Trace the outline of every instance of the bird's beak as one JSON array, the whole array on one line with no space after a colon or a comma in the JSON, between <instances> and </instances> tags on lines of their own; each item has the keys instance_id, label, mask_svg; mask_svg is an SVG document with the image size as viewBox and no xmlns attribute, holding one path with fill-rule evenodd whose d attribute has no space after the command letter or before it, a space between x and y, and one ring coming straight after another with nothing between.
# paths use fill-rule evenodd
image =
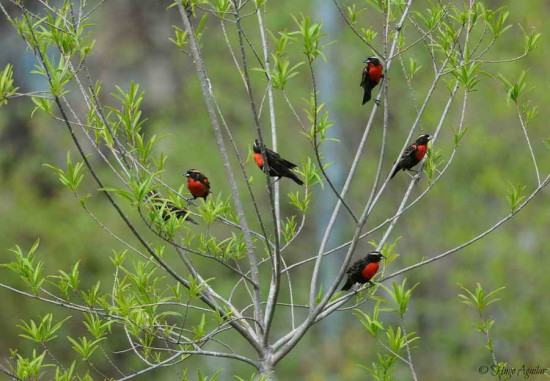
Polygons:
<instances>
[{"instance_id":1,"label":"bird's beak","mask_svg":"<svg viewBox=\"0 0 550 381\"><path fill-rule=\"evenodd\" d=\"M189 177L190 176L189 172L186 172L183 176L185 177Z\"/></svg>"},{"instance_id":2,"label":"bird's beak","mask_svg":"<svg viewBox=\"0 0 550 381\"><path fill-rule=\"evenodd\" d=\"M362 62L366 63L370 63L371 62L370 59L366 59L366 60Z\"/></svg>"},{"instance_id":3,"label":"bird's beak","mask_svg":"<svg viewBox=\"0 0 550 381\"><path fill-rule=\"evenodd\" d=\"M427 140L430 141L432 138L432 136L428 136Z\"/></svg>"}]
</instances>

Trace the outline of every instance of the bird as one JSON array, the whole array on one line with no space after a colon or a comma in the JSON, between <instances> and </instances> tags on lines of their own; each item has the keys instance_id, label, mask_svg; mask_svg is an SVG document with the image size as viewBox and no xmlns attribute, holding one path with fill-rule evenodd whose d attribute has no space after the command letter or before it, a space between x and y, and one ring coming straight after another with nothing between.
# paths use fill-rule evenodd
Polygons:
<instances>
[{"instance_id":1,"label":"bird","mask_svg":"<svg viewBox=\"0 0 550 381\"><path fill-rule=\"evenodd\" d=\"M427 152L428 147L428 143L432 137L428 134L423 134L418 137L414 143L405 149L395 169L390 178L390 179L394 177L400 170L409 170L416 165L423 159Z\"/></svg>"},{"instance_id":2,"label":"bird","mask_svg":"<svg viewBox=\"0 0 550 381\"><path fill-rule=\"evenodd\" d=\"M368 102L371 98L371 93L373 88L377 86L380 80L383 76L383 67L380 61L377 57L368 57L364 62L366 65L362 73L362 77L360 85L364 90L362 105Z\"/></svg>"},{"instance_id":3,"label":"bird","mask_svg":"<svg viewBox=\"0 0 550 381\"><path fill-rule=\"evenodd\" d=\"M202 197L206 202L207 197L210 193L210 183L207 177L199 171L195 169L189 169L184 175L188 180L187 187L194 199Z\"/></svg>"},{"instance_id":4,"label":"bird","mask_svg":"<svg viewBox=\"0 0 550 381\"><path fill-rule=\"evenodd\" d=\"M269 176L276 177L287 177L291 179L299 185L303 185L303 182L292 170L298 166L284 159L277 153L269 149L264 146L265 154L269 167ZM264 166L264 162L261 150L261 145L258 139L256 139L253 146L254 160L258 167L263 170Z\"/></svg>"},{"instance_id":5,"label":"bird","mask_svg":"<svg viewBox=\"0 0 550 381\"><path fill-rule=\"evenodd\" d=\"M177 206L172 202L168 200L162 198L156 190L154 190L149 192L146 201L149 201L154 209L158 211L162 210L162 219L167 222L173 214L177 219L186 218L186 221L195 224L199 224L189 216L190 211L185 208Z\"/></svg>"},{"instance_id":6,"label":"bird","mask_svg":"<svg viewBox=\"0 0 550 381\"><path fill-rule=\"evenodd\" d=\"M352 266L350 266L346 272L348 275L347 281L341 290L346 291L352 288L356 283L363 284L368 282L372 283L371 281L372 277L376 274L379 268L379 264L382 258L385 258L380 252L376 251L372 251L363 258L354 263Z\"/></svg>"}]
</instances>

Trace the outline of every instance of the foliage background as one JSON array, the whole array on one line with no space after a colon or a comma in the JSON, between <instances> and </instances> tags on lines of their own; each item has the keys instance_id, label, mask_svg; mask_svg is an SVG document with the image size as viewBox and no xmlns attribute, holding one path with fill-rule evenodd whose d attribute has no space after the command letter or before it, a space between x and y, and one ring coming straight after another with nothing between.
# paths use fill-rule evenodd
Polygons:
<instances>
[{"instance_id":1,"label":"foliage background","mask_svg":"<svg viewBox=\"0 0 550 381\"><path fill-rule=\"evenodd\" d=\"M418 282L406 319L407 328L421 336L413 353L418 374L424 379L476 379L478 366L491 363L482 338L472 326L476 316L456 298L460 283L472 289L478 281L488 289L506 286L499 303L490 310L496 322L493 331L497 358L513 367L532 366L550 367L550 327L547 323L550 256L547 237L550 220L547 189L519 215L489 237L455 255L408 273L409 285ZM89 65L97 78L103 80L106 95L117 85L126 88L133 79L147 92L143 106L149 134L171 135L159 145L169 156L165 180L177 187L184 181L182 175L187 168L201 168L213 183L214 191L227 195L225 178L191 60L170 44L171 26L181 24L175 12L167 11L168 2L124 0L105 3L95 15L97 45ZM41 241L39 257L46 261L46 272L53 273L80 260L82 279L91 283L112 277L109 256L118 245L95 224L43 163L62 164L70 141L61 125L39 115L30 120L31 100L16 99L0 110L0 209L1 220L0 245L3 262L14 243L29 248L38 236ZM459 157L431 193L400 219L394 237L403 236L395 250L402 255L394 265L400 267L419 261L422 256L433 256L474 236L508 213L506 190L511 182L534 186L532 165L512 103L508 105L502 83L484 78L480 91L471 94L466 124L470 128L460 146ZM351 313L337 313L315 328L278 367L278 378L364 380L367 374L356 364L370 364L379 348ZM542 174L550 172L548 149L544 142L550 135L545 121L550 118L547 68L550 3L543 0L522 1L485 1L492 8L507 4L513 27L497 45L491 58L499 59L517 56L523 51L523 39L517 23L544 34L540 44L525 60L505 65L493 65L492 70L513 78L528 69L529 97L540 110L529 130ZM344 171L352 160L345 154L354 148L371 105L361 108L359 82L363 59L370 53L337 17L340 31L326 39L339 41L328 49L329 63L335 67L332 93L336 99L329 106L335 124L332 132L341 138L341 144L330 143ZM255 132L244 91L235 97L234 89L243 87L223 43L216 20L209 19L202 42L209 74L216 84L217 96L242 150L250 144ZM0 288L3 307L0 311L0 358L8 358L10 348L26 348L15 326L52 308ZM4 18L0 22L0 68L9 62L15 65L16 85L29 92L47 87L38 76L28 74L35 62ZM395 156L414 116L410 95L396 67L390 80L390 108L389 157ZM298 159L311 150L280 96L276 98L281 154ZM317 214L308 221L303 237L284 257L290 263L306 257L317 243L317 230L325 225L323 210L332 207L335 198L325 189L326 196L316 193ZM319 2L283 0L271 3L268 28L274 31L295 27L288 11L318 17ZM191 359L183 366L209 373L223 367L222 379L229 379L232 374L248 375L252 369L228 360ZM350 204L358 206L369 190L359 185L372 177L377 148L371 143L360 167ZM381 218L395 211L407 179L405 174L395 179L377 214ZM90 206L122 236L130 236L102 197L93 197ZM298 104L308 93L307 76L299 76L289 91ZM439 115L435 110L437 100L422 119L422 128L430 133ZM420 95L430 79L427 60L414 81ZM438 145L444 155L451 151L452 130L447 126ZM155 372L156 379L175 379L175 370ZM350 221L342 217L341 242L352 233L345 228ZM78 334L76 320L59 335ZM7 270L0 270L7 283L18 283ZM408 369L401 366L397 379L408 379ZM281 181L283 192L295 190L295 185ZM254 185L257 194L264 194L262 181ZM60 320L67 312L55 309L55 320ZM328 207L319 201L322 196L332 200ZM308 284L310 277L302 277L295 284ZM253 78L260 85L262 74L256 71ZM250 162L249 171L260 177ZM426 6L420 0L416 9ZM448 125L459 122L450 118Z\"/></svg>"}]
</instances>

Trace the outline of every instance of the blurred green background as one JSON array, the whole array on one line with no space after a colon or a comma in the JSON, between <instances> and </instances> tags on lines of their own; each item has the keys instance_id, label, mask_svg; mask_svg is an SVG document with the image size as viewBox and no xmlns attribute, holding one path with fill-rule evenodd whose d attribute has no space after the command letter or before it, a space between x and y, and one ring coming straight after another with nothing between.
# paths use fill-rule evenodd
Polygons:
<instances>
[{"instance_id":1,"label":"blurred green background","mask_svg":"<svg viewBox=\"0 0 550 381\"><path fill-rule=\"evenodd\" d=\"M409 284L418 283L404 324L421 337L412 353L420 379L477 380L479 366L492 363L482 336L474 329L476 314L458 301L459 283L473 289L477 281L490 290L505 286L500 302L488 310L495 320L493 332L497 359L514 367L533 366L550 367L548 288L550 207L547 189L513 219L486 238L449 257L407 273ZM212 180L214 193L229 196L225 175L211 129L192 60L168 42L173 25L182 26L178 13L165 2L122 0L105 3L94 16L96 48L89 65L95 78L104 82L103 102L118 105L110 95L116 85L126 88L133 79L146 93L143 108L148 134L171 135L157 147L169 156L164 180L176 187L182 184L184 170L198 167ZM49 273L66 270L79 259L83 282L90 285L99 279L106 287L112 275L111 250L122 248L82 211L78 203L42 163L62 166L68 149L74 150L63 125L38 114L31 120L32 101L19 97L0 109L0 211L3 220L0 236L2 263L10 260L7 249L17 244L27 248L40 237L39 255ZM391 264L390 272L445 251L479 234L508 213L507 192L510 183L523 183L530 194L536 183L531 161L513 104L508 103L501 83L484 77L475 92L470 94L465 123L469 127L453 164L428 196L408 211L399 221L390 241L402 236L396 248L401 257ZM373 103L360 107L361 90L358 85L364 60L370 53L345 25L330 0L302 1L270 1L268 27L272 32L295 28L290 14L304 13L315 19L324 18L332 33L325 39L338 41L326 50L328 61L315 64L326 80L320 98L327 101L334 125L330 133L342 142L327 142L326 147L334 162L330 172L336 179L346 174ZM311 330L293 352L277 366L278 379L329 380L366 380L368 375L358 364L370 365L381 348L370 337L350 311L335 314ZM528 128L543 176L550 171L549 154L544 142L550 135L546 122L550 115L544 104L549 101L548 42L550 3L544 0L484 2L489 7L509 6L511 28L495 46L488 58L498 60L517 56L523 52L523 36L518 25L544 34L537 49L522 61L483 67L492 74L501 73L513 79L528 70L529 90L522 100L539 107L539 114ZM247 152L256 132L242 83L223 41L218 21L210 17L201 41L207 68L222 110L242 152ZM68 313L0 289L4 307L0 311L0 358L8 358L10 348L30 349L14 326L51 310L57 320ZM388 151L384 166L388 172L415 117L415 108L397 61L390 74ZM15 65L16 85L26 92L46 88L40 78L29 73L35 63L10 25L3 18L0 22L0 68L9 62ZM335 199L328 188L314 191L314 207L300 239L283 255L289 264L314 255ZM275 92L280 153L294 162L313 153L280 93ZM382 113L378 115L348 201L359 211L369 194L381 139ZM409 179L401 173L391 184L367 226L368 230L396 211ZM251 368L231 361L192 358L178 367L210 373L224 367L220 379L230 379L234 373L248 379ZM117 216L89 180L85 186L94 196L89 203L96 214L118 234L134 242ZM446 160L452 149L452 126L458 126L462 91L458 94L436 146ZM420 48L410 53L423 66L413 81L416 97L421 101L433 77L427 55ZM303 99L311 91L305 65L287 91L305 122ZM419 124L425 132L434 132L447 93L442 86ZM308 265L293 273L296 296L306 302L311 269ZM350 220L342 212L334 246L352 235ZM284 194L298 188L290 181L281 181L284 217L296 213ZM256 20L254 16L243 23L254 45L260 51ZM267 217L269 212L263 181L256 181L253 187ZM79 335L84 330L73 312L63 334ZM266 82L261 72L252 72L256 98L262 97ZM177 379L176 369L160 370L141 379ZM288 324L288 311L279 311L276 324L279 335ZM60 358L72 358L68 344L59 343L54 347L63 353ZM1 270L5 284L20 284L7 270ZM400 364L395 377L409 380L409 370ZM270 133L266 108L261 116L265 135ZM252 162L246 168L257 180L262 180ZM211 275L223 279L223 268L213 266ZM370 247L365 239L359 246L356 257ZM236 39L236 30L233 25L227 26L233 43ZM412 194L418 195L427 185L424 179ZM299 46L293 45L292 58L299 57ZM423 10L427 4L419 0L414 9ZM141 366L135 361L124 364L138 370ZM366 26L370 22L368 12L360 19ZM338 254L326 267L340 264ZM258 67L248 48L250 66ZM331 268L325 268L325 278L330 280ZM370 237L379 240L383 230ZM138 214L129 214L139 223ZM11 3L6 9L16 12ZM388 323L396 319L388 314Z\"/></svg>"}]
</instances>

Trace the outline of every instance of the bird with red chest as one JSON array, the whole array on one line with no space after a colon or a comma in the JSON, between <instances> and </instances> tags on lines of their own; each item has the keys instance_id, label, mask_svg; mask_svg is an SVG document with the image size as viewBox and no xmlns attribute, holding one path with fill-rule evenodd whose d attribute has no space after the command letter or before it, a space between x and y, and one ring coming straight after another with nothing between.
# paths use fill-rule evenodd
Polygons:
<instances>
[{"instance_id":1,"label":"bird with red chest","mask_svg":"<svg viewBox=\"0 0 550 381\"><path fill-rule=\"evenodd\" d=\"M346 272L348 275L347 281L341 290L346 291L352 288L357 283L361 284L368 283L366 282L372 283L371 280L378 271L380 262L382 258L386 258L378 251L374 251L367 254L367 256L359 260L352 265Z\"/></svg>"},{"instance_id":2,"label":"bird with red chest","mask_svg":"<svg viewBox=\"0 0 550 381\"><path fill-rule=\"evenodd\" d=\"M424 134L419 136L413 144L406 148L398 162L397 166L392 174L390 178L392 178L401 170L409 170L416 165L423 159L427 152L428 148L428 144L432 137L428 134Z\"/></svg>"},{"instance_id":3,"label":"bird with red chest","mask_svg":"<svg viewBox=\"0 0 550 381\"><path fill-rule=\"evenodd\" d=\"M276 177L286 177L291 179L299 185L303 185L303 182L292 170L298 166L284 159L277 153L269 149L264 146L265 154L268 162L269 170L269 176ZM253 146L254 160L258 167L263 171L264 165L264 160L262 155L260 141L256 139Z\"/></svg>"},{"instance_id":4,"label":"bird with red chest","mask_svg":"<svg viewBox=\"0 0 550 381\"><path fill-rule=\"evenodd\" d=\"M372 89L377 86L383 76L383 67L379 59L375 57L368 57L364 62L366 65L362 73L362 77L360 85L364 90L362 105L366 103L371 99L371 95Z\"/></svg>"},{"instance_id":5,"label":"bird with red chest","mask_svg":"<svg viewBox=\"0 0 550 381\"><path fill-rule=\"evenodd\" d=\"M199 171L195 169L189 169L184 175L188 180L187 187L191 194L193 195L194 199L199 198L203 198L205 201L210 193L210 184L208 178Z\"/></svg>"}]
</instances>

